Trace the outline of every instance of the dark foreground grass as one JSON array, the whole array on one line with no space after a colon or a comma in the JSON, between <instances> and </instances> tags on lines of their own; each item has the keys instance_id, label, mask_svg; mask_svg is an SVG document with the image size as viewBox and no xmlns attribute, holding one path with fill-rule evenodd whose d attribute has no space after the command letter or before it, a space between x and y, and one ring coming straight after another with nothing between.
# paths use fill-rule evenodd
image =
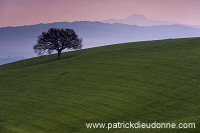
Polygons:
<instances>
[{"instance_id":1,"label":"dark foreground grass","mask_svg":"<svg viewBox=\"0 0 200 133\"><path fill-rule=\"evenodd\" d=\"M123 132L127 133L131 132L142 133L150 132L151 133L176 133L174 132L189 133L200 132L200 51L200 38L190 38L188 39L166 40L122 44L77 51L62 54L63 60L57 61L49 62L34 66L34 61L30 61L27 65L32 67L19 69L12 67L14 70L0 73L0 133L46 133L95 132L115 132L119 133ZM135 122L139 121L147 123L148 122L192 123L196 124L196 129L109 129L87 129L85 124L91 122L101 122L105 123L114 122L124 122ZM5 65L1 70L5 69ZM50 56L45 57L50 59Z\"/></svg>"}]
</instances>

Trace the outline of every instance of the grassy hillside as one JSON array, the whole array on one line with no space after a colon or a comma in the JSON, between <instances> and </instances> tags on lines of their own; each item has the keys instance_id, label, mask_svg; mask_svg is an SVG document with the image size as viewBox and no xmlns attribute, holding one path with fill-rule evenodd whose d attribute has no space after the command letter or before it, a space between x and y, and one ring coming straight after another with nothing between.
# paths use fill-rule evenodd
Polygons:
<instances>
[{"instance_id":1,"label":"grassy hillside","mask_svg":"<svg viewBox=\"0 0 200 133\"><path fill-rule=\"evenodd\" d=\"M55 55L31 59L0 66L0 71L7 71L5 72L0 72L0 133L46 133L91 132L114 132L118 133L123 132L131 132L144 133L148 132L157 133L173 133L175 132L188 133L200 132L200 66L200 38L189 38L187 39L174 39L121 44L70 52L62 54L62 60L58 61L54 60ZM139 121L147 123L157 121L157 122L184 123L196 123L196 129L111 129L107 131L107 129L87 129L85 124L89 122L101 122L105 123L114 122L124 122L135 122ZM25 66L31 66L29 67L21 68Z\"/></svg>"},{"instance_id":2,"label":"grassy hillside","mask_svg":"<svg viewBox=\"0 0 200 133\"><path fill-rule=\"evenodd\" d=\"M138 47L148 45L162 44L169 43L177 41L183 41L183 39L168 39L166 40L147 41L143 42L132 43L132 45L112 45L100 47L93 48L81 50L82 51L74 51L70 52L62 53L61 58L62 59L70 58L80 56L86 56L101 53L112 51L127 49L135 47ZM57 61L57 55L55 54L51 55L47 55L33 58L29 59L22 60L6 64L2 65L0 65L0 72L3 72L27 67L41 64L50 62ZM187 40L187 39L188 38L184 39Z\"/></svg>"}]
</instances>

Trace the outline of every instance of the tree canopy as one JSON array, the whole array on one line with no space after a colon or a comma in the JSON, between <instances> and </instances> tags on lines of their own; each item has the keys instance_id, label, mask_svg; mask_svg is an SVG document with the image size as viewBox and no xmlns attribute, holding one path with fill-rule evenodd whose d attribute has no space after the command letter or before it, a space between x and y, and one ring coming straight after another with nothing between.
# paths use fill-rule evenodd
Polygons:
<instances>
[{"instance_id":1,"label":"tree canopy","mask_svg":"<svg viewBox=\"0 0 200 133\"><path fill-rule=\"evenodd\" d=\"M57 51L58 55L58 61L60 58L61 52L65 49L81 49L83 45L82 44L82 38L79 38L78 36L73 29L69 29L67 28L65 29L51 28L46 32L42 32L42 34L38 36L37 45L36 43L33 47L34 51L35 52L39 55L43 55L47 50L48 54L50 54L55 50Z\"/></svg>"}]
</instances>

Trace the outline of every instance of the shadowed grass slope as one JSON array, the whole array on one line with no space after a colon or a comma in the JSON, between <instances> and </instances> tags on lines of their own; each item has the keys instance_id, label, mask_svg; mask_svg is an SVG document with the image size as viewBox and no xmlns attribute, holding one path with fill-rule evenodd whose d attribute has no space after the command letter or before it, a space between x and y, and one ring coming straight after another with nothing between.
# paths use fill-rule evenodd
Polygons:
<instances>
[{"instance_id":1,"label":"shadowed grass slope","mask_svg":"<svg viewBox=\"0 0 200 133\"><path fill-rule=\"evenodd\" d=\"M104 52L120 50L125 49L141 46L156 44L162 44L169 43L177 41L183 41L183 39L169 39L165 40L149 41L141 42L130 43L134 45L111 45L99 47L87 49L84 49L79 51L75 51L63 53L61 55L61 59L72 58L72 57L89 55L92 54L104 53ZM41 56L33 58L22 60L14 62L1 65L0 66L0 72L1 72L18 69L41 64L50 62L57 61L57 54L52 54L54 55L49 55ZM129 44L128 42L127 44Z\"/></svg>"},{"instance_id":2,"label":"shadowed grass slope","mask_svg":"<svg viewBox=\"0 0 200 133\"><path fill-rule=\"evenodd\" d=\"M5 133L50 133L85 132L135 132L142 133L151 132L170 133L179 132L183 133L190 132L200 132L200 68L200 38L189 38L187 39L174 39L121 44L82 50L62 54L62 60L50 62L55 55L31 59L24 61L25 66L32 66L19 69L22 65L23 61L16 63L1 66L0 71L18 69L0 73L0 132ZM196 129L111 129L107 131L107 129L87 129L84 123L91 122L101 122L106 123L111 122L124 122L135 122L139 121L144 122L173 122L178 123L183 122L196 123ZM44 58L48 63L43 63L39 58Z\"/></svg>"}]
</instances>

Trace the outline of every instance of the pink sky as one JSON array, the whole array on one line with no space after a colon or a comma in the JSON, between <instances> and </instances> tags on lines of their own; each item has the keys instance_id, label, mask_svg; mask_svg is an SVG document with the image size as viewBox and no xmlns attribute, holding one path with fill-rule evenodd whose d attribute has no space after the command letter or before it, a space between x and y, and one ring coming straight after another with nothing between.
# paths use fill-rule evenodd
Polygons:
<instances>
[{"instance_id":1,"label":"pink sky","mask_svg":"<svg viewBox=\"0 0 200 133\"><path fill-rule=\"evenodd\" d=\"M66 21L86 21L84 20L93 21L99 21L112 18L120 19L125 18L135 13L144 15L150 19L166 21L175 22L191 25L200 25L200 0L0 0L0 27L10 26L33 25L31 24L46 23Z\"/></svg>"}]
</instances>

